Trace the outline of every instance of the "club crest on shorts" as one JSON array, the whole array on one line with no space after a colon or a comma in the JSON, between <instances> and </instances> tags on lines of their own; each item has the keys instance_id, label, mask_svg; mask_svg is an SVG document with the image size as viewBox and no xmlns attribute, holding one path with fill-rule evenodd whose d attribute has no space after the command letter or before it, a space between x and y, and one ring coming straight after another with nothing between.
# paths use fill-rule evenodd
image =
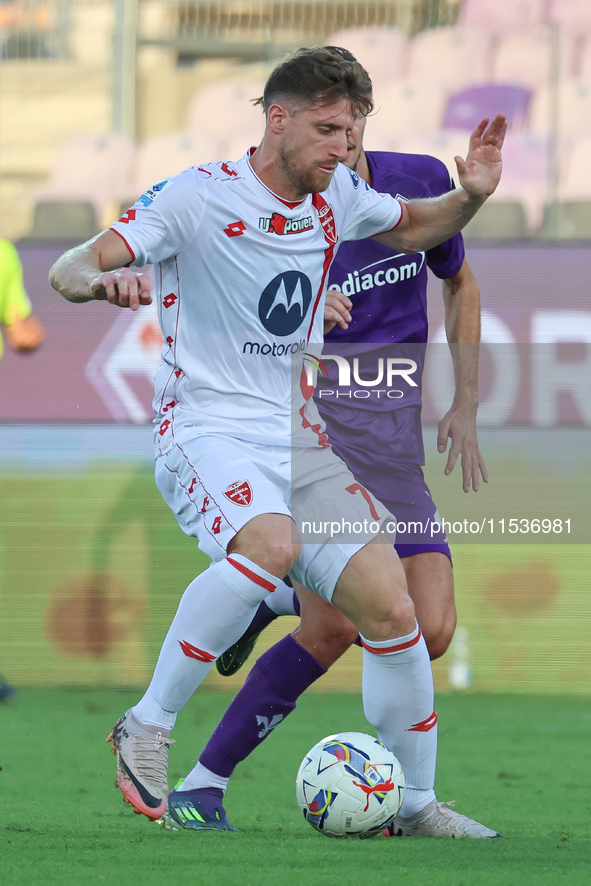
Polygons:
<instances>
[{"instance_id":1,"label":"club crest on shorts","mask_svg":"<svg viewBox=\"0 0 591 886\"><path fill-rule=\"evenodd\" d=\"M241 506L249 506L251 503L253 498L252 489L248 481L238 481L229 485L223 494L226 498L234 504Z\"/></svg>"}]
</instances>

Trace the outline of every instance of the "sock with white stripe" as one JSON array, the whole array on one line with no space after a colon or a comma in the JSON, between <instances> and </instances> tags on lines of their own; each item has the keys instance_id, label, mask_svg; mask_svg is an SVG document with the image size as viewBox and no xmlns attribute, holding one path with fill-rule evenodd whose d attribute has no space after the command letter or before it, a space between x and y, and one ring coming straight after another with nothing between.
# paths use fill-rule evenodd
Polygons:
<instances>
[{"instance_id":1,"label":"sock with white stripe","mask_svg":"<svg viewBox=\"0 0 591 886\"><path fill-rule=\"evenodd\" d=\"M171 729L175 722L177 712L185 705L207 674L218 656L240 638L252 620L259 603L272 592L280 580L242 555L232 554L226 559L211 566L191 582L184 593L161 650L152 680L144 696L134 709L135 716L141 723Z\"/></svg>"},{"instance_id":2,"label":"sock with white stripe","mask_svg":"<svg viewBox=\"0 0 591 886\"><path fill-rule=\"evenodd\" d=\"M363 655L363 673L362 686L364 709L368 721L377 729L379 737L398 756L405 775L406 787L404 801L399 815L407 817L425 807L435 796L434 787L437 747L437 716L434 711L434 691L430 659L424 639L418 626L411 634L387 641L369 641L362 637Z\"/></svg>"}]
</instances>

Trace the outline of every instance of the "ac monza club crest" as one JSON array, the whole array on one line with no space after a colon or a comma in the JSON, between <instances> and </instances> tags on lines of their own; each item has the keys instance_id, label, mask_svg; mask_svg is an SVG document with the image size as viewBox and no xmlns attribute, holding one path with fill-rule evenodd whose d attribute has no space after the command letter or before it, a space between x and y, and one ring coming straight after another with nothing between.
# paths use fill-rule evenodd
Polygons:
<instances>
[{"instance_id":1,"label":"ac monza club crest","mask_svg":"<svg viewBox=\"0 0 591 886\"><path fill-rule=\"evenodd\" d=\"M229 485L223 494L226 498L234 504L241 506L248 506L251 504L253 497L252 489L248 481L244 480L245 481L238 481Z\"/></svg>"},{"instance_id":2,"label":"ac monza club crest","mask_svg":"<svg viewBox=\"0 0 591 886\"><path fill-rule=\"evenodd\" d=\"M328 204L325 204L318 209L318 216L326 238L329 242L333 244L337 242L336 229L332 206Z\"/></svg>"}]
</instances>

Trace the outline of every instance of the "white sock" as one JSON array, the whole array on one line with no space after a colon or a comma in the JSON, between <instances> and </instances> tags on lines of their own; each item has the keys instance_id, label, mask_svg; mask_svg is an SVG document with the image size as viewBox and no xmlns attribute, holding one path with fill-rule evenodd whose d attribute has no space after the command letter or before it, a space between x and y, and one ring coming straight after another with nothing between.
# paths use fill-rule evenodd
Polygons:
<instances>
[{"instance_id":1,"label":"white sock","mask_svg":"<svg viewBox=\"0 0 591 886\"><path fill-rule=\"evenodd\" d=\"M400 816L408 817L419 811L435 798L434 787L437 747L437 716L433 710L434 696L432 672L428 651L418 625L411 634L387 641L373 642L361 637L363 648L363 677L362 681L364 710L368 721L377 729L379 737L398 757L405 775L406 789Z\"/></svg>"},{"instance_id":2,"label":"white sock","mask_svg":"<svg viewBox=\"0 0 591 886\"><path fill-rule=\"evenodd\" d=\"M281 581L276 588L275 592L267 597L264 602L269 608L279 616L290 615L294 616L297 615L294 605L294 599L295 593L292 587L288 586L285 582Z\"/></svg>"},{"instance_id":3,"label":"white sock","mask_svg":"<svg viewBox=\"0 0 591 886\"><path fill-rule=\"evenodd\" d=\"M229 781L229 777L222 777L207 768L198 762L191 772L185 778L180 788L181 791L190 791L205 788L217 788L225 792Z\"/></svg>"},{"instance_id":4,"label":"white sock","mask_svg":"<svg viewBox=\"0 0 591 886\"><path fill-rule=\"evenodd\" d=\"M151 682L144 696L134 708L134 714L141 723L170 729L174 726L177 712L183 707L204 679L218 656L242 635L250 623L259 604L281 581L242 555L233 554L228 558L213 565L191 582L182 597L175 616L163 644Z\"/></svg>"}]
</instances>

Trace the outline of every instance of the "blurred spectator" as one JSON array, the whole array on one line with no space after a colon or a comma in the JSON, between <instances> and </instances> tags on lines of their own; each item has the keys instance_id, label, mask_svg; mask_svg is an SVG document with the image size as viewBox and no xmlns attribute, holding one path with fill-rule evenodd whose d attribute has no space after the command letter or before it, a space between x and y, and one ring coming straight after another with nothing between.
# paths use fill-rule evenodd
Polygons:
<instances>
[{"instance_id":1,"label":"blurred spectator","mask_svg":"<svg viewBox=\"0 0 591 886\"><path fill-rule=\"evenodd\" d=\"M1 674L0 677L0 702L8 699L16 693L16 689L7 682Z\"/></svg>"},{"instance_id":2,"label":"blurred spectator","mask_svg":"<svg viewBox=\"0 0 591 886\"><path fill-rule=\"evenodd\" d=\"M40 346L44 339L44 330L39 320L32 315L32 309L23 284L22 266L16 248L8 241L0 238L0 323L4 326L8 343L17 352L30 352ZM16 690L0 673L0 702L8 699L15 694ZM2 338L0 335L0 358L3 350Z\"/></svg>"},{"instance_id":3,"label":"blurred spectator","mask_svg":"<svg viewBox=\"0 0 591 886\"><path fill-rule=\"evenodd\" d=\"M15 248L9 241L0 238L0 324L5 327L6 339L12 349L21 353L33 351L41 345L44 339L44 330L42 324L32 313L32 308L24 287L21 261ZM0 335L0 358L3 350L2 338Z\"/></svg>"}]
</instances>

